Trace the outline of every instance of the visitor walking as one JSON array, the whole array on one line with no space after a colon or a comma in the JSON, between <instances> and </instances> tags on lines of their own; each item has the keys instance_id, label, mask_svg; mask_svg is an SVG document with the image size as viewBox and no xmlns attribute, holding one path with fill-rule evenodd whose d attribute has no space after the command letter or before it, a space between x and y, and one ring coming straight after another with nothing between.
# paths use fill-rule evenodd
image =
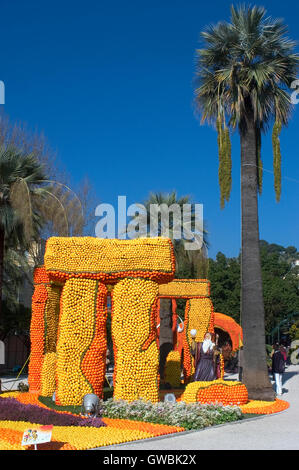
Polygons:
<instances>
[{"instance_id":1,"label":"visitor walking","mask_svg":"<svg viewBox=\"0 0 299 470\"><path fill-rule=\"evenodd\" d=\"M282 376L285 369L285 362L283 354L281 353L280 346L277 342L274 346L274 352L272 356L272 372L274 380L275 380L276 392L277 396L282 395Z\"/></svg>"}]
</instances>

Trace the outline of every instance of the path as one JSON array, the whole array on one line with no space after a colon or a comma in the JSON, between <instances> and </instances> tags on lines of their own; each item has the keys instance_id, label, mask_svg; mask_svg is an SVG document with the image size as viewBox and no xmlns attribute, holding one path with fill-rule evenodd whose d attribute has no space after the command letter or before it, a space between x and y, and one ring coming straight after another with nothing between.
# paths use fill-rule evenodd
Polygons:
<instances>
[{"instance_id":1,"label":"path","mask_svg":"<svg viewBox=\"0 0 299 470\"><path fill-rule=\"evenodd\" d=\"M154 439L106 447L101 449L128 450L140 449L143 450L299 450L299 365L290 365L285 372L283 382L283 388L287 391L280 397L290 403L289 409L281 413L245 420L222 426L214 427L182 435L178 434L160 439Z\"/></svg>"}]
</instances>

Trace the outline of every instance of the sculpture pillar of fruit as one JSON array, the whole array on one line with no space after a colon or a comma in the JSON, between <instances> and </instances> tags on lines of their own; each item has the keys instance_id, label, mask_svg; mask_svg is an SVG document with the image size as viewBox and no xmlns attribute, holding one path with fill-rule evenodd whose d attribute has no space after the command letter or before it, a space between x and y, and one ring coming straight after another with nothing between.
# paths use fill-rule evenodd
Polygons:
<instances>
[{"instance_id":1,"label":"sculpture pillar of fruit","mask_svg":"<svg viewBox=\"0 0 299 470\"><path fill-rule=\"evenodd\" d=\"M158 382L159 350L157 339L155 318L156 298L158 294L158 283L145 279L124 279L117 283L113 292L112 336L114 347L115 363L114 386L114 398L130 401L141 399L149 400L153 402L158 402Z\"/></svg>"},{"instance_id":2,"label":"sculpture pillar of fruit","mask_svg":"<svg viewBox=\"0 0 299 470\"><path fill-rule=\"evenodd\" d=\"M194 372L193 358L191 352L191 345L192 339L190 333L191 329L196 329L197 332L195 340L197 342L203 341L204 335L207 331L214 333L214 316L213 305L210 296L210 283L208 280L196 279L174 279L173 281L159 286L159 298L170 298L173 300L180 298L187 299L185 313L184 328L181 334L183 336L182 340L183 346L183 366L185 382L188 382ZM176 349L176 343L173 348Z\"/></svg>"},{"instance_id":3,"label":"sculpture pillar of fruit","mask_svg":"<svg viewBox=\"0 0 299 470\"><path fill-rule=\"evenodd\" d=\"M49 384L53 382L55 364L55 357L57 334L59 311L59 307L61 288L51 282L44 267L37 267L34 271L34 292L32 298L32 317L30 330L31 350L28 378L29 387L32 393L44 393L49 389Z\"/></svg>"},{"instance_id":4,"label":"sculpture pillar of fruit","mask_svg":"<svg viewBox=\"0 0 299 470\"><path fill-rule=\"evenodd\" d=\"M61 309L57 347L56 388L56 403L60 405L80 405L85 394L94 393L101 397L103 392L103 385L105 376L106 338L106 322L105 305L106 287L97 280L76 278L67 280L63 289L61 304Z\"/></svg>"}]
</instances>

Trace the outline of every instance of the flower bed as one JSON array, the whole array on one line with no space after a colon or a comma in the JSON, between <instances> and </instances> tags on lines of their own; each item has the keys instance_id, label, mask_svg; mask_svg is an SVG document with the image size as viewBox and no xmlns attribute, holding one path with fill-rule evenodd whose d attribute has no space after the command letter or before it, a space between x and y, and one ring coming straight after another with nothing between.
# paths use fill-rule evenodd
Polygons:
<instances>
[{"instance_id":1,"label":"flower bed","mask_svg":"<svg viewBox=\"0 0 299 470\"><path fill-rule=\"evenodd\" d=\"M66 411L52 409L40 402L37 394L14 392L9 392L0 395L0 450L20 450L33 449L28 446L21 446L23 432L30 427L49 424L53 425L52 439L50 443L39 445L38 449L53 450L80 450L89 449L149 438L190 430L196 430L243 419L246 414L271 414L286 410L289 406L288 402L278 399L274 402L255 401L251 400L246 404L238 406L224 406L218 403L211 404L178 402L174 403L166 403L162 402L154 403L147 401L138 400L131 402L109 399L101 402L101 410L102 418L91 419Z\"/></svg>"},{"instance_id":2,"label":"flower bed","mask_svg":"<svg viewBox=\"0 0 299 470\"><path fill-rule=\"evenodd\" d=\"M104 418L103 420L107 426L98 428L94 427L62 426L53 426L52 441L46 444L38 445L38 449L43 450L84 450L143 439L150 438L183 431L183 429L155 424L145 423L114 419L112 420ZM32 450L30 446L21 446L23 432L30 426L32 427L38 425L37 423L30 423L22 421L0 421L0 450Z\"/></svg>"},{"instance_id":3,"label":"flower bed","mask_svg":"<svg viewBox=\"0 0 299 470\"><path fill-rule=\"evenodd\" d=\"M95 418L94 420L88 419L68 413L57 413L56 411L47 409L33 404L25 404L18 401L17 399L8 397L9 398L1 398L0 403L0 420L32 422L47 425L53 424L55 426L87 426L100 427L105 425L101 418Z\"/></svg>"},{"instance_id":4,"label":"flower bed","mask_svg":"<svg viewBox=\"0 0 299 470\"><path fill-rule=\"evenodd\" d=\"M30 427L46 424L53 424L52 439L50 443L39 445L38 448L42 450L82 450L89 449L159 436L184 431L183 427L106 417L91 419L82 417L71 413L51 410L38 401L38 394L12 392L0 396L0 450L31 450L31 446L21 446L23 432Z\"/></svg>"},{"instance_id":5,"label":"flower bed","mask_svg":"<svg viewBox=\"0 0 299 470\"><path fill-rule=\"evenodd\" d=\"M202 342L207 331L214 333L214 316L213 303L209 297L198 297L189 299L186 303L183 336L183 345L184 351L183 360L183 364L185 383L188 383L192 375L195 371L194 366L194 359L191 352L192 339L191 334L191 330L194 329L197 331L195 341L198 342Z\"/></svg>"},{"instance_id":6,"label":"flower bed","mask_svg":"<svg viewBox=\"0 0 299 470\"><path fill-rule=\"evenodd\" d=\"M192 430L201 429L206 427L242 419L243 415L239 407L233 406L223 406L219 404L208 404L192 403L188 404L182 401L174 403L162 402L154 403L137 400L130 403L123 400L116 400L110 399L101 403L102 407L102 415L106 420L106 417L120 419L126 419L161 424L183 428L186 430Z\"/></svg>"}]
</instances>

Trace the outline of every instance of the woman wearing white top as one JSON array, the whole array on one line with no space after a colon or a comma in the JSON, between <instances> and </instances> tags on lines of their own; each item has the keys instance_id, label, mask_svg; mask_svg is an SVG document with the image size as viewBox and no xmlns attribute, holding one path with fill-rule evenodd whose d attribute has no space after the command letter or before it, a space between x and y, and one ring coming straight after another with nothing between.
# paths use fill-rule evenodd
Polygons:
<instances>
[{"instance_id":1,"label":"woman wearing white top","mask_svg":"<svg viewBox=\"0 0 299 470\"><path fill-rule=\"evenodd\" d=\"M217 355L217 346L212 340L212 333L207 332L204 337L204 341L201 343L197 343L193 344L192 352L194 356L195 362L195 370L194 381L212 381L217 379L219 375L217 364L218 360Z\"/></svg>"}]
</instances>

